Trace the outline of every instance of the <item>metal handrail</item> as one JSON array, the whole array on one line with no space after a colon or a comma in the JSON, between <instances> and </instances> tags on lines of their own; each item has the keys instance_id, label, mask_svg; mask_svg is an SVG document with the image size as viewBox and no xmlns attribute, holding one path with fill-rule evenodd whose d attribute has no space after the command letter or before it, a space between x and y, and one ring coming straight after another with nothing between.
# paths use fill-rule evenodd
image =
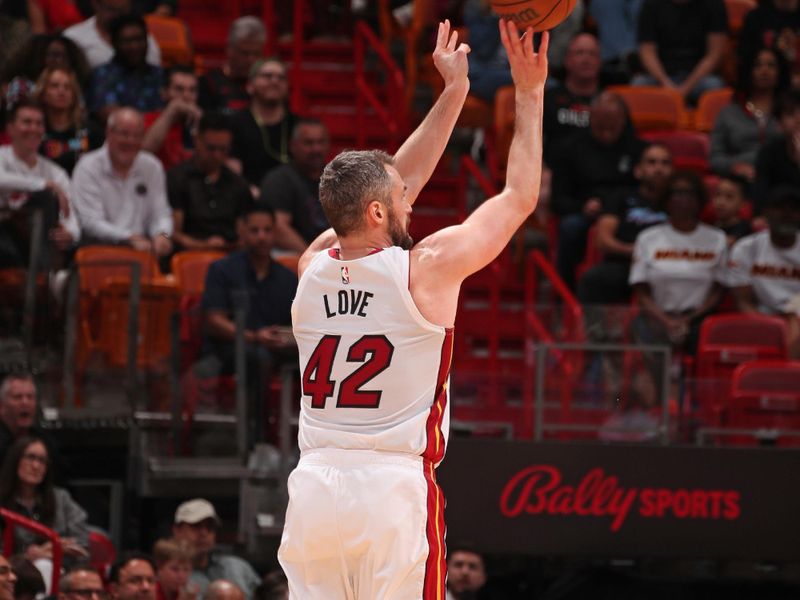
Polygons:
<instances>
[{"instance_id":1,"label":"metal handrail","mask_svg":"<svg viewBox=\"0 0 800 600\"><path fill-rule=\"evenodd\" d=\"M63 550L60 536L53 530L38 522L13 511L0 507L0 516L5 520L6 526L3 533L3 556L11 556L14 552L14 528L19 527L27 529L40 536L48 539L52 544L52 555L53 566L51 578L51 587L52 593L57 594L63 559Z\"/></svg>"},{"instance_id":2,"label":"metal handrail","mask_svg":"<svg viewBox=\"0 0 800 600\"><path fill-rule=\"evenodd\" d=\"M372 29L364 21L358 21L354 29L354 54L356 85L356 121L357 145L362 148L366 145L365 121L367 105L374 110L387 129L393 150L399 147L399 137L406 128L407 117L403 99L405 80L404 75ZM367 49L374 51L387 73L386 82L388 103L384 106L370 87L366 79L365 62Z\"/></svg>"}]
</instances>

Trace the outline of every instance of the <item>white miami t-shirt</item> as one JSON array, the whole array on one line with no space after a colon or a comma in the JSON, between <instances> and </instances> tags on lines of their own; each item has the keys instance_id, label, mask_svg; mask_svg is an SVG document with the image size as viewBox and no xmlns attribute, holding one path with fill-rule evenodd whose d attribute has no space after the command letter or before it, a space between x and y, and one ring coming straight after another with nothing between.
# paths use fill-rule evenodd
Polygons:
<instances>
[{"instance_id":1,"label":"white miami t-shirt","mask_svg":"<svg viewBox=\"0 0 800 600\"><path fill-rule=\"evenodd\" d=\"M742 238L733 246L729 263L727 284L731 287L752 286L762 311L774 313L793 312L787 306L791 299L800 293L800 235L796 236L795 243L790 247L785 249L774 246L771 241L769 231L764 231Z\"/></svg>"},{"instance_id":2,"label":"white miami t-shirt","mask_svg":"<svg viewBox=\"0 0 800 600\"><path fill-rule=\"evenodd\" d=\"M690 233L681 232L675 229L668 222L647 229L638 235L634 247L633 261L629 278L630 284L645 283L650 285L655 302L664 312L679 313L698 308L707 296L714 282L724 283L724 271L726 260L726 238L724 233L716 228L700 224Z\"/></svg>"}]
</instances>

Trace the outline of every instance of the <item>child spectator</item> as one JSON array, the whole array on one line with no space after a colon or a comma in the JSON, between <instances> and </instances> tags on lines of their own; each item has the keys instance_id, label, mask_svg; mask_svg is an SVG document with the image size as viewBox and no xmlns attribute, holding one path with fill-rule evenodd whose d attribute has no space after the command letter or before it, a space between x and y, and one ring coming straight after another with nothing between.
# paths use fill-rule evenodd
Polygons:
<instances>
[{"instance_id":1,"label":"child spectator","mask_svg":"<svg viewBox=\"0 0 800 600\"><path fill-rule=\"evenodd\" d=\"M742 213L747 201L747 182L743 179L734 175L728 175L720 179L712 195L712 203L714 214L714 225L723 231L727 238L729 247L739 239L752 233L752 228L749 222L742 218Z\"/></svg>"},{"instance_id":2,"label":"child spectator","mask_svg":"<svg viewBox=\"0 0 800 600\"><path fill-rule=\"evenodd\" d=\"M157 600L194 600L199 595L199 588L194 585L188 585L189 579L192 572L192 561L195 551L187 541L171 539L159 539L153 547L153 556L156 567L157 586L156 591Z\"/></svg>"}]
</instances>

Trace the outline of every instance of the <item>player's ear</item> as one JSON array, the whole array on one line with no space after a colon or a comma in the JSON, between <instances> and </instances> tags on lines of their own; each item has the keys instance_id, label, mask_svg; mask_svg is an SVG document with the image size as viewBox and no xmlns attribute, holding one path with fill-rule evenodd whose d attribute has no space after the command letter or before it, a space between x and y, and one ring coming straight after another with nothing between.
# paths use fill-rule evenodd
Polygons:
<instances>
[{"instance_id":1,"label":"player's ear","mask_svg":"<svg viewBox=\"0 0 800 600\"><path fill-rule=\"evenodd\" d=\"M378 223L382 222L385 217L386 212L384 207L380 201L374 200L369 203L367 211L369 219L374 222Z\"/></svg>"}]
</instances>

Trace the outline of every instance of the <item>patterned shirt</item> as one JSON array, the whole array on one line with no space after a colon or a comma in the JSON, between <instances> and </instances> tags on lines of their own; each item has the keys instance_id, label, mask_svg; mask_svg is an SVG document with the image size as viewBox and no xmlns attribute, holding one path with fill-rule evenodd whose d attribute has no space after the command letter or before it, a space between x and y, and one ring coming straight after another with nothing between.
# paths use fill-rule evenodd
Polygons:
<instances>
[{"instance_id":1,"label":"patterned shirt","mask_svg":"<svg viewBox=\"0 0 800 600\"><path fill-rule=\"evenodd\" d=\"M93 70L91 76L88 102L90 110L94 112L111 105L132 107L141 112L147 112L159 110L163 107L164 103L161 93L161 88L163 84L163 70L159 67L147 65L138 70L133 70L117 61L112 61Z\"/></svg>"}]
</instances>

